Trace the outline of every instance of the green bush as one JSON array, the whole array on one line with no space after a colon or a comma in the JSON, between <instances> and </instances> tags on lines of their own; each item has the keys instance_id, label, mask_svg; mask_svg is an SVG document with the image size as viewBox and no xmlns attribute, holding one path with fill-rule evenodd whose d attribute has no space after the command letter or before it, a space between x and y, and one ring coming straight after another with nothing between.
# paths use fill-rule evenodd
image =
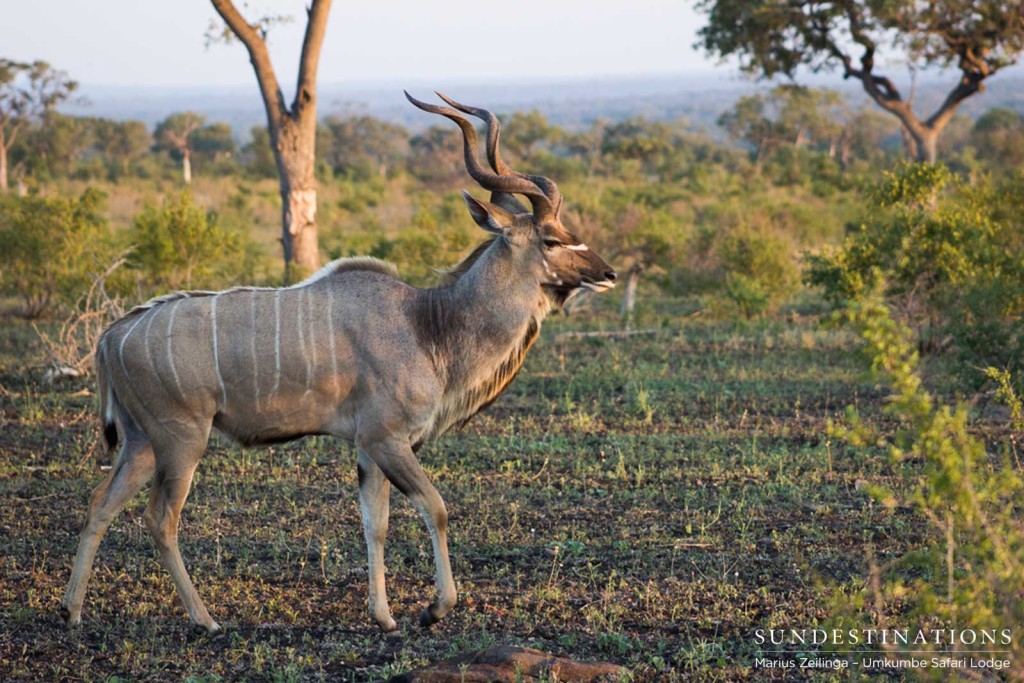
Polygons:
<instances>
[{"instance_id":1,"label":"green bush","mask_svg":"<svg viewBox=\"0 0 1024 683\"><path fill-rule=\"evenodd\" d=\"M788 241L779 236L764 233L748 228L737 228L721 234L703 230L696 241L705 243L697 249L707 256L701 260L700 267L710 271L705 277L705 287L710 295L712 308L723 314L751 318L773 311L795 291L799 275ZM699 275L693 281L700 281Z\"/></svg>"},{"instance_id":2,"label":"green bush","mask_svg":"<svg viewBox=\"0 0 1024 683\"><path fill-rule=\"evenodd\" d=\"M749 282L764 292L766 306L770 303L777 302L794 290L798 274L790 254L791 250L784 240L775 236L740 230L725 237L722 247L722 261L728 276L745 278Z\"/></svg>"},{"instance_id":3,"label":"green bush","mask_svg":"<svg viewBox=\"0 0 1024 683\"><path fill-rule=\"evenodd\" d=\"M236 283L245 275L246 260L239 257L246 253L241 236L220 227L217 215L195 204L190 192L186 190L165 200L161 206L147 205L135 219L130 238L134 248L130 256L129 265L140 273L150 291L164 291L170 289L210 288Z\"/></svg>"},{"instance_id":4,"label":"green bush","mask_svg":"<svg viewBox=\"0 0 1024 683\"><path fill-rule=\"evenodd\" d=\"M1024 622L1024 529L1019 522L1024 509L1024 480L1014 463L1015 452L1012 438L991 452L971 430L968 404L946 407L923 387L910 331L895 321L877 291L850 305L846 316L865 343L866 354L877 377L894 391L885 410L903 429L892 438L883 437L859 420L855 411L849 413L848 426L832 429L855 447L883 444L903 478L893 490L878 488L871 492L886 507L912 507L922 521L928 539L919 550L872 570L873 575L857 595L837 595L833 627L846 628L854 626L936 629L1015 630ZM998 385L997 396L1010 407L1010 429L1022 429L1021 404L1005 371L989 368L984 374ZM998 649L1007 649L1012 671L1024 671L1024 645L1015 638Z\"/></svg>"},{"instance_id":5,"label":"green bush","mask_svg":"<svg viewBox=\"0 0 1024 683\"><path fill-rule=\"evenodd\" d=\"M993 364L1016 361L1007 353L1024 333L1019 322L1024 309L1024 251L1020 196L1024 183L1020 175L996 181L985 178L970 184L952 175L943 165L909 164L884 176L868 193L869 216L866 222L849 231L841 247L806 257L805 283L822 288L826 298L837 305L853 300L884 282L886 300L896 309L901 319L916 329L923 349L937 348L943 340L952 341L973 362Z\"/></svg>"},{"instance_id":6,"label":"green bush","mask_svg":"<svg viewBox=\"0 0 1024 683\"><path fill-rule=\"evenodd\" d=\"M0 196L0 241L4 246L0 251L0 286L6 295L19 297L23 303L25 316L36 318L54 308L70 308L87 289L95 277L104 272L115 259L115 251L107 223L102 214L106 196L97 190L88 189L78 197Z\"/></svg>"}]
</instances>

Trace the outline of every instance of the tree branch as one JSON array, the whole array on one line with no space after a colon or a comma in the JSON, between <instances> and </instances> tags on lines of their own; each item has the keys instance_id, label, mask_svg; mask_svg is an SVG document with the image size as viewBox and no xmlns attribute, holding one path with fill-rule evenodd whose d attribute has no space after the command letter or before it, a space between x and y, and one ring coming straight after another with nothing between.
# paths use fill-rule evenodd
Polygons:
<instances>
[{"instance_id":1,"label":"tree branch","mask_svg":"<svg viewBox=\"0 0 1024 683\"><path fill-rule=\"evenodd\" d=\"M289 114L267 49L265 40L255 26L249 24L236 8L231 0L211 0L213 6L230 29L247 48L259 85L266 109L271 129L279 129L282 117Z\"/></svg>"},{"instance_id":2,"label":"tree branch","mask_svg":"<svg viewBox=\"0 0 1024 683\"><path fill-rule=\"evenodd\" d=\"M296 98L292 108L296 116L300 114L306 103L313 102L315 97L319 58L323 42L332 0L312 0L312 4L307 13L308 19L301 53Z\"/></svg>"},{"instance_id":3,"label":"tree branch","mask_svg":"<svg viewBox=\"0 0 1024 683\"><path fill-rule=\"evenodd\" d=\"M982 89L982 82L986 76L970 72L965 70L960 82L952 89L943 102L935 112L925 123L929 128L942 129L952 117L961 102Z\"/></svg>"},{"instance_id":4,"label":"tree branch","mask_svg":"<svg viewBox=\"0 0 1024 683\"><path fill-rule=\"evenodd\" d=\"M7 131L4 136L4 145L6 150L10 150L13 146L21 130L27 122L27 118L23 117L13 117L13 122ZM7 124L5 120L3 124Z\"/></svg>"}]
</instances>

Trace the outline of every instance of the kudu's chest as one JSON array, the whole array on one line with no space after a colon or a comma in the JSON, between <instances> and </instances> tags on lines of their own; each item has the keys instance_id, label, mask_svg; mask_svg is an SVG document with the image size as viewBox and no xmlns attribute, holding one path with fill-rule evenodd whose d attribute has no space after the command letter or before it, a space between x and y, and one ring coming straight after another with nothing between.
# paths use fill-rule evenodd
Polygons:
<instances>
[{"instance_id":1,"label":"kudu's chest","mask_svg":"<svg viewBox=\"0 0 1024 683\"><path fill-rule=\"evenodd\" d=\"M527 353L539 336L540 320L536 317L530 319L521 333L508 348L482 362L466 363L449 379L431 436L439 436L454 427L462 427L474 416L491 405L515 377L523 365Z\"/></svg>"}]
</instances>

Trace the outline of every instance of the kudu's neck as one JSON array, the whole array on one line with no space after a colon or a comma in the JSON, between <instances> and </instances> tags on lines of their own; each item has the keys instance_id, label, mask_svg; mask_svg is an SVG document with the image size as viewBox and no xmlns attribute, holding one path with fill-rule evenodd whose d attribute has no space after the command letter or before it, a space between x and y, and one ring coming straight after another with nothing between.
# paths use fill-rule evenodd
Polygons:
<instances>
[{"instance_id":1,"label":"kudu's neck","mask_svg":"<svg viewBox=\"0 0 1024 683\"><path fill-rule=\"evenodd\" d=\"M540 323L550 310L550 305L534 275L525 275L517 269L510 246L497 239L473 265L454 282L446 286L423 291L422 321L426 323L427 339L439 371L443 372L449 386L470 385L489 379L491 375L517 371L527 350L539 332Z\"/></svg>"}]
</instances>

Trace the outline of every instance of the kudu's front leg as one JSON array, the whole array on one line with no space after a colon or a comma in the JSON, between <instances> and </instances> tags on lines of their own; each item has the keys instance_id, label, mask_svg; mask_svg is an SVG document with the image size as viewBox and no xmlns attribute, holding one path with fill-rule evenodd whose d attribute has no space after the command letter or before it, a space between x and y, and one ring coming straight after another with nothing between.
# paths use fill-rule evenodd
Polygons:
<instances>
[{"instance_id":1,"label":"kudu's front leg","mask_svg":"<svg viewBox=\"0 0 1024 683\"><path fill-rule=\"evenodd\" d=\"M360 507L362 515L368 555L369 611L383 632L391 632L397 629L397 625L391 615L386 594L384 555L384 546L388 529L390 497L390 484L383 473L365 453L360 450L358 454L357 468L358 474Z\"/></svg>"},{"instance_id":2,"label":"kudu's front leg","mask_svg":"<svg viewBox=\"0 0 1024 683\"><path fill-rule=\"evenodd\" d=\"M436 595L434 601L421 613L420 625L426 628L437 622L451 610L456 602L457 596L451 569L447 544L447 512L442 498L421 467L407 441L391 440L368 443L360 439L358 443L361 454L365 454L402 493L407 496L414 505L422 514L431 537L435 559L436 573ZM371 575L371 596L375 577Z\"/></svg>"}]
</instances>

